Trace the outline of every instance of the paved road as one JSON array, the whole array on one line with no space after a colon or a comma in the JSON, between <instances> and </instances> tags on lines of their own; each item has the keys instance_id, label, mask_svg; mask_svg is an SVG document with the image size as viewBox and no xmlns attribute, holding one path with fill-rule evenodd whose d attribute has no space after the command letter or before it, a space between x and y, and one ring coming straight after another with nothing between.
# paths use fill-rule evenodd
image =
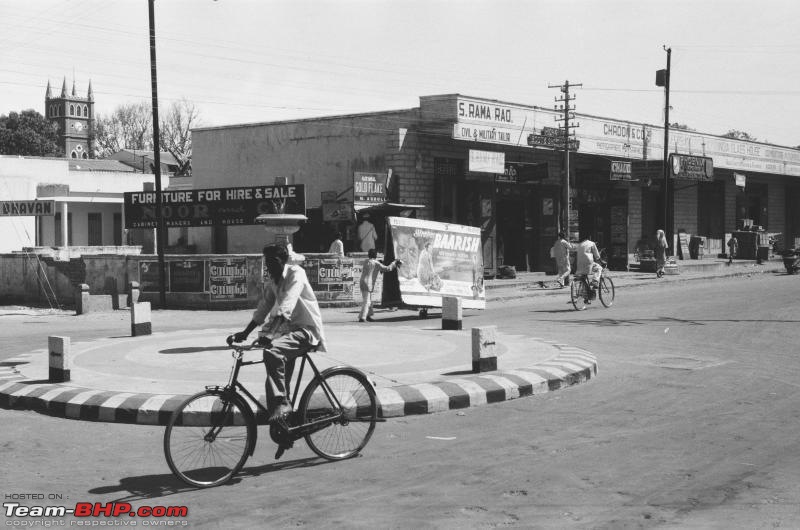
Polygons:
<instances>
[{"instance_id":1,"label":"paved road","mask_svg":"<svg viewBox=\"0 0 800 530\"><path fill-rule=\"evenodd\" d=\"M3 491L68 495L68 502L130 500L136 505L189 505L191 527L247 528L256 524L268 527L469 527L615 528L626 527L725 528L799 527L800 523L797 432L800 323L795 305L800 279L777 275L648 286L620 291L617 307L574 312L559 295L513 301L482 313L467 313L470 326L497 321L506 331L568 342L598 354L600 369L597 379L559 392L464 410L393 420L381 425L361 458L333 464L321 463L304 447L298 447L275 464L266 435L237 484L209 491L188 491L170 476L160 451L161 428L77 422L0 409L0 443L7 463Z\"/></svg>"}]
</instances>

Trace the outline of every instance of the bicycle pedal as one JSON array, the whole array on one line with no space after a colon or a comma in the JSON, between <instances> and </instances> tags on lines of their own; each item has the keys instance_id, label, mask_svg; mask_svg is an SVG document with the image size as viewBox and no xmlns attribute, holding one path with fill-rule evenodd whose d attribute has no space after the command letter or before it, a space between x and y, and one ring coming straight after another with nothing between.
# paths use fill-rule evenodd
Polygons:
<instances>
[{"instance_id":1,"label":"bicycle pedal","mask_svg":"<svg viewBox=\"0 0 800 530\"><path fill-rule=\"evenodd\" d=\"M286 450L292 447L292 444L288 445L279 445L274 458L276 460L280 459Z\"/></svg>"}]
</instances>

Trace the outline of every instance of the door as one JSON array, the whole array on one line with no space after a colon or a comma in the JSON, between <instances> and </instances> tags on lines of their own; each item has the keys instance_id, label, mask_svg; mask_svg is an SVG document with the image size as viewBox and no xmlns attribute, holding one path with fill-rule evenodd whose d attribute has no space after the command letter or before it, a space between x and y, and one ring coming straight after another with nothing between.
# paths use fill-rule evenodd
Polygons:
<instances>
[{"instance_id":1,"label":"door","mask_svg":"<svg viewBox=\"0 0 800 530\"><path fill-rule=\"evenodd\" d=\"M102 213L88 213L88 235L87 240L89 246L102 246Z\"/></svg>"}]
</instances>

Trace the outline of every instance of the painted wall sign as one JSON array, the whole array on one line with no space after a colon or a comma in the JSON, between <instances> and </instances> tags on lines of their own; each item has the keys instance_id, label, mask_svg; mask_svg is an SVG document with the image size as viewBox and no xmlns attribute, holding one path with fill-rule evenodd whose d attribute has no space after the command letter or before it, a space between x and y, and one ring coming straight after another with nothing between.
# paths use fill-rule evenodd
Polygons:
<instances>
[{"instance_id":1,"label":"painted wall sign","mask_svg":"<svg viewBox=\"0 0 800 530\"><path fill-rule=\"evenodd\" d=\"M49 200L35 200L33 201L0 201L0 216L55 216L55 201Z\"/></svg>"},{"instance_id":2,"label":"painted wall sign","mask_svg":"<svg viewBox=\"0 0 800 530\"><path fill-rule=\"evenodd\" d=\"M203 260L187 260L183 261L170 261L168 265L170 281L170 292L199 293L205 292L205 268L206 262Z\"/></svg>"},{"instance_id":3,"label":"painted wall sign","mask_svg":"<svg viewBox=\"0 0 800 530\"><path fill-rule=\"evenodd\" d=\"M166 191L162 191L162 205L166 227L210 226L219 225L254 225L257 215L278 213L295 214L305 214L305 185L287 185L285 186L264 186ZM157 227L156 194L153 190L145 192L125 192L124 197L125 228L152 228Z\"/></svg>"},{"instance_id":4,"label":"painted wall sign","mask_svg":"<svg viewBox=\"0 0 800 530\"><path fill-rule=\"evenodd\" d=\"M610 180L632 180L632 166L631 161L611 161Z\"/></svg>"}]
</instances>

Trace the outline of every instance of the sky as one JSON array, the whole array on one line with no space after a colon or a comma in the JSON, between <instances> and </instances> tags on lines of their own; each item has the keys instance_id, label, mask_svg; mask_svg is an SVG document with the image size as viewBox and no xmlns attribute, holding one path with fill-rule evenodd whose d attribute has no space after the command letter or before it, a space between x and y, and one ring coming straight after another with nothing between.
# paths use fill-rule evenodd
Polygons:
<instances>
[{"instance_id":1,"label":"sky","mask_svg":"<svg viewBox=\"0 0 800 530\"><path fill-rule=\"evenodd\" d=\"M159 107L185 98L198 108L202 125L211 126L284 120L418 107L420 96L453 93L551 109L559 90L548 86L580 82L573 90L577 113L658 125L664 124L664 89L655 85L655 70L666 68L667 48L671 49L670 120L713 135L740 129L763 142L787 146L800 146L800 129L794 119L800 115L800 3L795 0L667 0L155 0L155 16ZM97 115L108 115L119 105L151 99L148 11L147 0L1 0L0 15L0 114L32 108L44 114L44 96L48 80L58 95L64 79L84 96L91 78Z\"/></svg>"}]
</instances>

